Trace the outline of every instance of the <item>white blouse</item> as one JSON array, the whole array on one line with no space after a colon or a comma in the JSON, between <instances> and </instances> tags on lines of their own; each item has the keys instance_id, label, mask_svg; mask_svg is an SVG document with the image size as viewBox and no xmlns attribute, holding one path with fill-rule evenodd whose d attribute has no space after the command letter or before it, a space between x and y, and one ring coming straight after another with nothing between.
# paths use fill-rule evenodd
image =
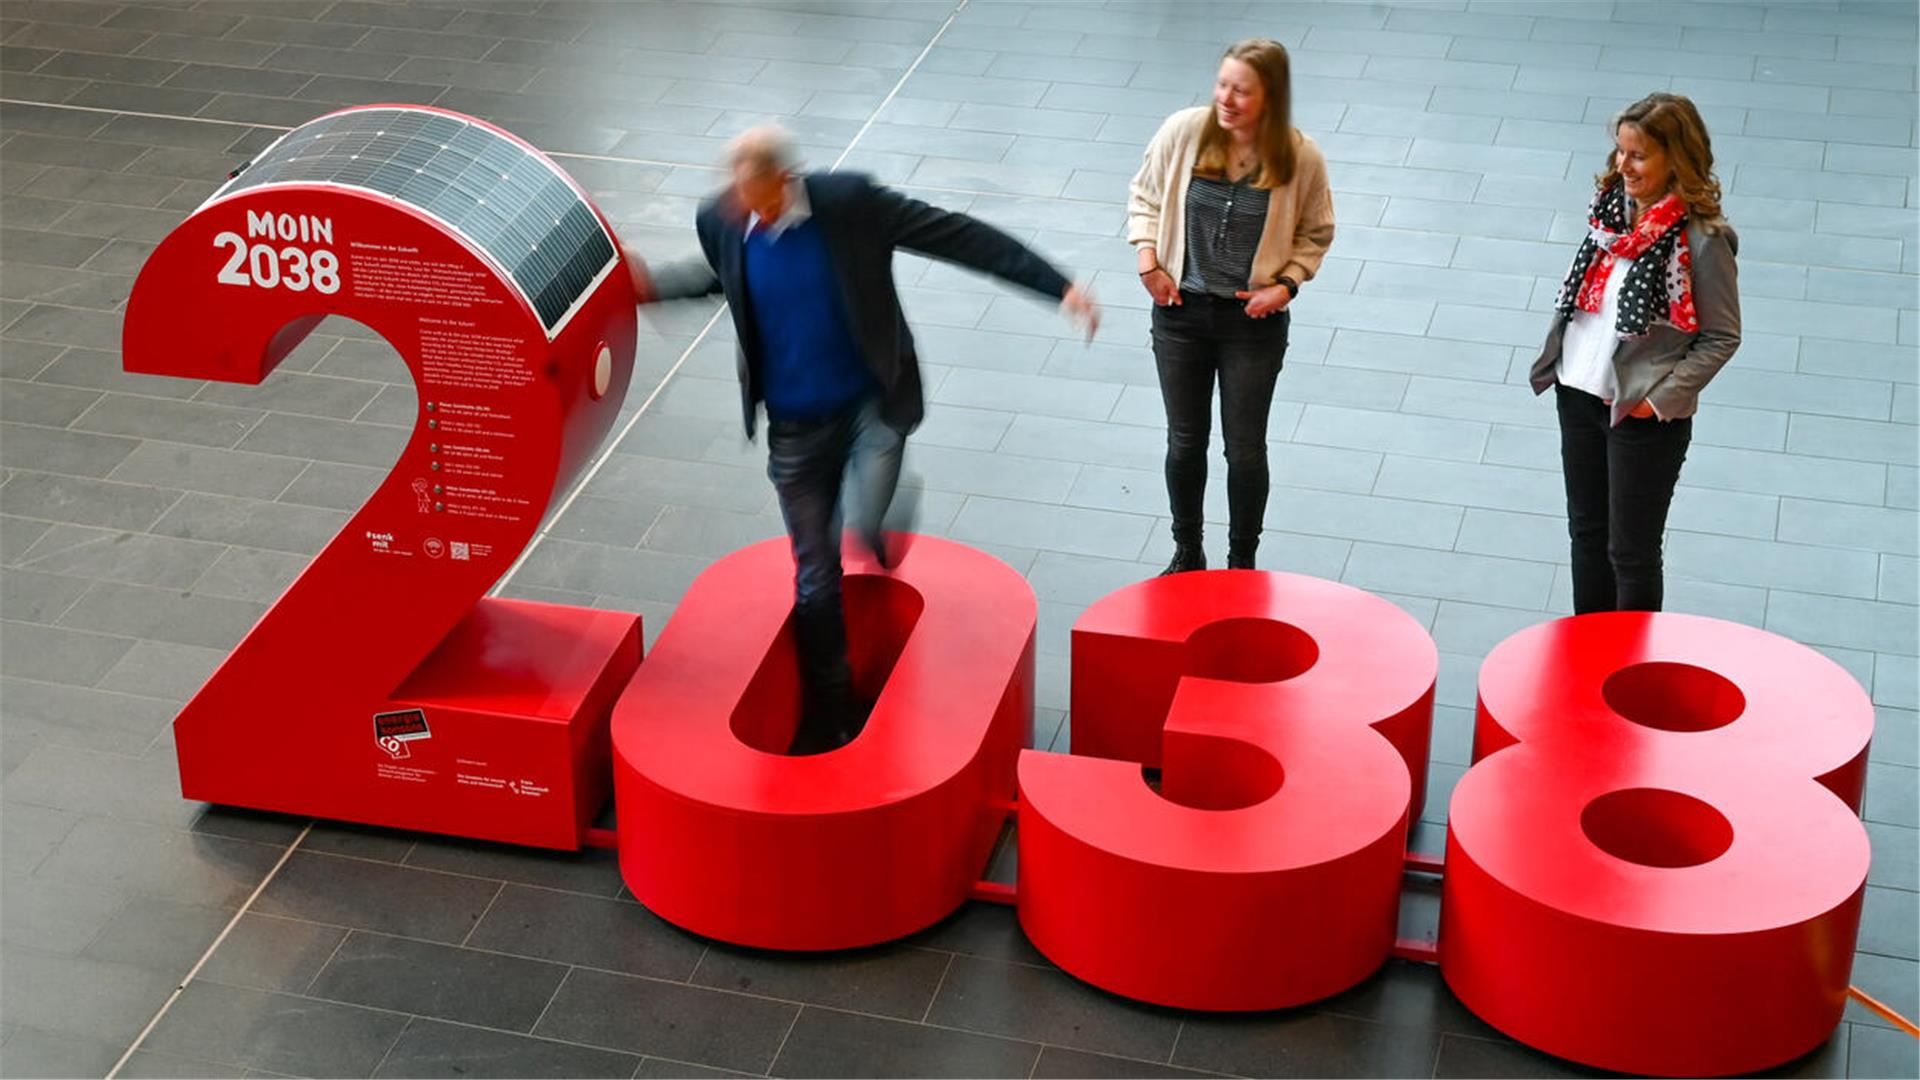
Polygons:
<instances>
[{"instance_id":1,"label":"white blouse","mask_svg":"<svg viewBox=\"0 0 1920 1080\"><path fill-rule=\"evenodd\" d=\"M1618 298L1627 273L1635 260L1617 258L1606 281L1600 310L1592 313L1576 308L1569 318L1563 336L1561 355L1556 372L1557 382L1609 401L1617 397L1618 389L1612 358L1619 341L1617 332Z\"/></svg>"}]
</instances>

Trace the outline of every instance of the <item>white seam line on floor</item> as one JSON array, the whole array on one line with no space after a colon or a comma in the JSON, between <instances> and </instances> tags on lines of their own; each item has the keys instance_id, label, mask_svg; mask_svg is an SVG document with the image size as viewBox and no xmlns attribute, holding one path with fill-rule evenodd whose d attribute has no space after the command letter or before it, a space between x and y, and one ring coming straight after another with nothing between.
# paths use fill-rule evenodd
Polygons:
<instances>
[{"instance_id":1,"label":"white seam line on floor","mask_svg":"<svg viewBox=\"0 0 1920 1080\"><path fill-rule=\"evenodd\" d=\"M137 1051L198 973L245 915L312 830L315 821L309 820L299 835L290 845L181 981L170 993L158 1010L115 1064L105 1075L105 1080L115 1080L120 1071Z\"/></svg>"}]
</instances>

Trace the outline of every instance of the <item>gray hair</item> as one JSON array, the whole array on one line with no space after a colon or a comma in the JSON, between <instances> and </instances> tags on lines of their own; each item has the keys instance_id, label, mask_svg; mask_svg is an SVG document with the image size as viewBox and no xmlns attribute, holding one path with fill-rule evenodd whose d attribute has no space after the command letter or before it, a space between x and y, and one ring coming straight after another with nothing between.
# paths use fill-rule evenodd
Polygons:
<instances>
[{"instance_id":1,"label":"gray hair","mask_svg":"<svg viewBox=\"0 0 1920 1080\"><path fill-rule=\"evenodd\" d=\"M774 123L752 126L738 135L730 143L728 150L729 165L736 170L744 169L750 174L762 174L767 172L790 173L797 166L797 157L791 136L785 129Z\"/></svg>"}]
</instances>

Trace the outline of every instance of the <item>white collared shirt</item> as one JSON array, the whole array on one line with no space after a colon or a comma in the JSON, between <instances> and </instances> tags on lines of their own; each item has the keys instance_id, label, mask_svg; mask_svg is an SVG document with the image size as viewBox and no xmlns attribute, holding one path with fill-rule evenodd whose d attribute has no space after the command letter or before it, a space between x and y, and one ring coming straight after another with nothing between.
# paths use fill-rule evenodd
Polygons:
<instances>
[{"instance_id":1,"label":"white collared shirt","mask_svg":"<svg viewBox=\"0 0 1920 1080\"><path fill-rule=\"evenodd\" d=\"M785 188L785 205L779 217L768 228L771 234L770 239L777 241L787 230L803 223L811 217L811 211L804 184L798 176L791 176ZM754 233L762 227L762 220L757 213L750 213L743 237Z\"/></svg>"},{"instance_id":2,"label":"white collared shirt","mask_svg":"<svg viewBox=\"0 0 1920 1080\"><path fill-rule=\"evenodd\" d=\"M1616 258L1604 287L1602 300L1599 312L1587 312L1576 307L1569 317L1562 340L1562 349L1556 372L1557 382L1611 402L1618 394L1618 385L1612 360L1620 339L1617 334L1618 298L1627 273L1635 260Z\"/></svg>"}]
</instances>

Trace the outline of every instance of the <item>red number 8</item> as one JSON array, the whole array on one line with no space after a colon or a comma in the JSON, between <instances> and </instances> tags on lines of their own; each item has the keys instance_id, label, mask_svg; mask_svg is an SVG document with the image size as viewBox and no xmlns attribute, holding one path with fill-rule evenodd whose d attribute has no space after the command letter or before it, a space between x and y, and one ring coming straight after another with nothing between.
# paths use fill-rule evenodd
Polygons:
<instances>
[{"instance_id":1,"label":"red number 8","mask_svg":"<svg viewBox=\"0 0 1920 1080\"><path fill-rule=\"evenodd\" d=\"M1874 713L1865 693L1838 665L1810 649L1764 631L1692 615L1616 613L1557 620L1515 634L1490 653L1481 670L1474 765L1452 796L1439 945L1442 973L1455 994L1481 1018L1530 1046L1586 1064L1643 1074L1728 1074L1778 1066L1819 1046L1839 1022L1845 1001L1869 858L1868 838L1857 816Z\"/></svg>"}]
</instances>

